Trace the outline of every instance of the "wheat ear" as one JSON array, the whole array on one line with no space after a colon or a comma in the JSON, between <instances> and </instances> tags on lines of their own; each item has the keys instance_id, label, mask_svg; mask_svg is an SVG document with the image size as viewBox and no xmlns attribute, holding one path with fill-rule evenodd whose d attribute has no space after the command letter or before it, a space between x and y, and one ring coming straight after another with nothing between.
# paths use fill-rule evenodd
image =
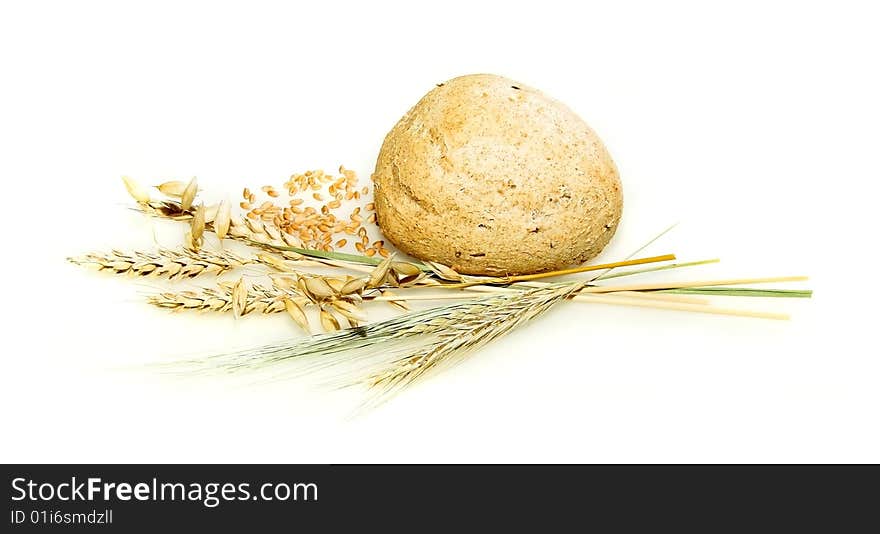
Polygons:
<instances>
[{"instance_id":1,"label":"wheat ear","mask_svg":"<svg viewBox=\"0 0 880 534\"><path fill-rule=\"evenodd\" d=\"M228 251L212 252L204 250L196 251L189 249L173 250L161 249L156 252L127 252L116 250L106 253L94 253L76 257L71 257L67 260L77 265L94 267L101 271L144 277L164 277L172 280L184 278L191 278L204 274L219 274L247 264L256 263L256 261L242 258Z\"/></svg>"}]
</instances>

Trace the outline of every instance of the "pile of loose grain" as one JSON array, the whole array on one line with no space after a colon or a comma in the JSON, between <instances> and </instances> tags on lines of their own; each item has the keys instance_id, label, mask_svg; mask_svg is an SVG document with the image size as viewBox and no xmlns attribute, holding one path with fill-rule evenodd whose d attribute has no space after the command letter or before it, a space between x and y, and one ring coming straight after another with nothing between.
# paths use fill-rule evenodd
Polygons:
<instances>
[{"instance_id":1,"label":"pile of loose grain","mask_svg":"<svg viewBox=\"0 0 880 534\"><path fill-rule=\"evenodd\" d=\"M370 191L369 186L359 187L356 172L340 166L338 176L315 170L293 175L282 185L282 192L269 184L259 189L268 199L264 200L248 188L244 188L240 205L250 219L259 220L281 231L301 239L305 247L329 252L346 247L349 242L348 236L356 237L352 241L357 251L368 256L379 254L385 258L391 254L384 246L384 240L371 240L367 227L363 226L364 213L370 212L365 220L373 226L377 220L372 200L364 205L355 206L346 218L337 216L344 202L368 200Z\"/></svg>"}]
</instances>

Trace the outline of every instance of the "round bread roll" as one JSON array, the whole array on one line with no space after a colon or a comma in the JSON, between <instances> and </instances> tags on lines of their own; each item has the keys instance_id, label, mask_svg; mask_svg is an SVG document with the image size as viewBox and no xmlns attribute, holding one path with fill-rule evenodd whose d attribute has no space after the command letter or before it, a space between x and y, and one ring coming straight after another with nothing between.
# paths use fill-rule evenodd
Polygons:
<instances>
[{"instance_id":1,"label":"round bread roll","mask_svg":"<svg viewBox=\"0 0 880 534\"><path fill-rule=\"evenodd\" d=\"M495 275L520 274L559 269L591 259L603 249L616 230L622 210L621 186L616 166L597 135L571 109L536 90L506 78L486 73L455 78L434 88L400 119L384 140L373 175L377 221L384 235L400 250L418 258L448 265L461 273Z\"/></svg>"}]
</instances>

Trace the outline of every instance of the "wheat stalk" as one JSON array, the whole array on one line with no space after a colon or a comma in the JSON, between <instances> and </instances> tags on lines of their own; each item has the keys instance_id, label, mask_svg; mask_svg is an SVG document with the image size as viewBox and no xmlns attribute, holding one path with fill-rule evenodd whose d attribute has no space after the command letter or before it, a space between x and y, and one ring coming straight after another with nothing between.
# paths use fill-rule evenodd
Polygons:
<instances>
[{"instance_id":1,"label":"wheat stalk","mask_svg":"<svg viewBox=\"0 0 880 534\"><path fill-rule=\"evenodd\" d=\"M162 249L155 252L147 252L139 251L129 252L114 250L108 253L93 253L66 259L73 264L96 268L100 271L108 271L113 273L143 277L163 277L173 280L194 277L205 274L220 274L238 267L259 262L256 260L244 259L228 251L214 252L204 250L196 251L189 249L174 250Z\"/></svg>"},{"instance_id":2,"label":"wheat stalk","mask_svg":"<svg viewBox=\"0 0 880 534\"><path fill-rule=\"evenodd\" d=\"M205 274L218 275L246 265L262 265L280 273L297 274L295 266L322 265L308 260L293 260L276 256L276 252L261 252L252 257L245 258L228 251L213 252L205 249L183 248L178 250L160 249L156 252L135 251L131 252L117 250L101 253L92 253L80 256L66 258L71 263L117 274L146 277L150 276L160 278L166 277L170 280L190 278Z\"/></svg>"}]
</instances>

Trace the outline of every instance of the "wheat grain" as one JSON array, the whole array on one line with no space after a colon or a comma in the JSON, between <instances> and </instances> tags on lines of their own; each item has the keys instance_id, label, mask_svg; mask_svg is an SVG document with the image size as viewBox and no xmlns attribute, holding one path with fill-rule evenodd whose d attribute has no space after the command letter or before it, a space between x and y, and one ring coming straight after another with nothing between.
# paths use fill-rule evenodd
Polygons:
<instances>
[{"instance_id":1,"label":"wheat grain","mask_svg":"<svg viewBox=\"0 0 880 534\"><path fill-rule=\"evenodd\" d=\"M283 232L299 236L305 247L315 250L332 251L336 248L337 234L357 232L361 227L360 207L356 207L352 212L352 228L343 223L335 214L335 210L342 207L342 199L360 198L360 194L357 190L357 176L354 172L343 167L340 172L342 176L336 177L318 170L293 175L282 185L289 197L277 205L271 200L278 197L278 191L268 184L259 189L271 199L253 209L255 196L248 190L243 191L244 202L241 208L246 210L245 218L265 221L268 225ZM305 199L296 197L305 193L309 194L308 199L320 202L330 201L321 205L319 210L311 206L302 206ZM374 254L382 252L378 246Z\"/></svg>"}]
</instances>

